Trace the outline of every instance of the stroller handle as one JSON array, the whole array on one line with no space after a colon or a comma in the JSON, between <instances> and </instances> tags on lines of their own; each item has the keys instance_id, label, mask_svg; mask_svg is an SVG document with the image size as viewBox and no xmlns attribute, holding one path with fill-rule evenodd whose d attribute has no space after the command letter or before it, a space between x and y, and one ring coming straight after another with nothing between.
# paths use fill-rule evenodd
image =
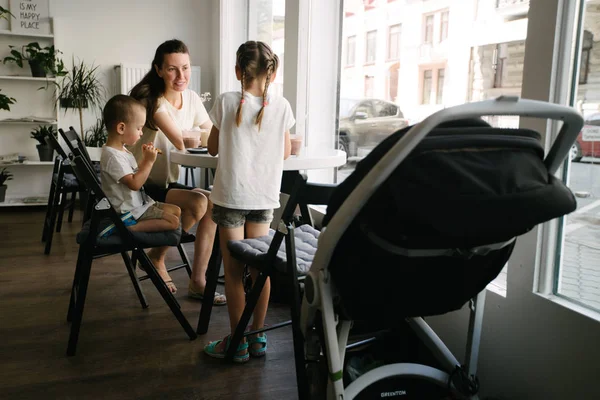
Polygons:
<instances>
[{"instance_id":1,"label":"stroller handle","mask_svg":"<svg viewBox=\"0 0 600 400\"><path fill-rule=\"evenodd\" d=\"M583 126L583 117L573 108L540 101L524 99L514 96L502 96L495 99L465 104L444 109L434 113L412 128L388 151L362 180L343 203L319 238L319 251L316 252L313 267L315 271L325 268L329 263L334 250L335 246L350 223L375 191L423 139L435 128L443 123L461 119L476 118L483 116L500 116L504 115L561 120L563 124L559 133L544 161L548 170L552 175L556 172L569 152Z\"/></svg>"}]
</instances>

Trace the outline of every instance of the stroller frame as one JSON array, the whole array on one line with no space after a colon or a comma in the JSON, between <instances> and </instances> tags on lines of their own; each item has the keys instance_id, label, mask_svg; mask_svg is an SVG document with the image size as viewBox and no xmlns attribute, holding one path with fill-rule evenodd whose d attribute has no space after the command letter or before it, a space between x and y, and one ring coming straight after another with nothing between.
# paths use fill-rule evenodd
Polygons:
<instances>
[{"instance_id":1,"label":"stroller frame","mask_svg":"<svg viewBox=\"0 0 600 400\"><path fill-rule=\"evenodd\" d=\"M450 107L433 114L411 129L388 151L360 182L336 212L327 227L322 230L314 260L305 280L305 288L301 310L300 323L305 343L305 355L308 363L321 355L321 345L325 354L329 374L327 394L330 399L352 399L368 386L382 379L401 376L421 378L448 387L457 395L464 398L477 399L478 384L476 374L486 289L482 290L470 304L470 318L465 367L461 365L439 338L422 318L405 318L410 327L433 353L444 370L414 363L398 363L378 367L362 375L345 388L342 380L345 353L352 321L340 320L334 306L335 290L328 267L336 246L345 231L376 190L411 152L431 131L442 123L485 116L498 116L505 115L560 120L564 123L544 161L549 174L555 174L564 161L583 124L582 116L574 109L540 101L519 99L515 96L502 96L496 99ZM318 332L314 323L319 316L323 332Z\"/></svg>"}]
</instances>

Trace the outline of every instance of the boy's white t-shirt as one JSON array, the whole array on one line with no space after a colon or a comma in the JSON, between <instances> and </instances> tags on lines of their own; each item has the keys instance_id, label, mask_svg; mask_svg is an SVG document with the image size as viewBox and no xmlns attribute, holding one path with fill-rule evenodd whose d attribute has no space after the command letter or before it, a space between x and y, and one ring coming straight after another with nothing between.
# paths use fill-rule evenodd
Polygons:
<instances>
[{"instance_id":1,"label":"boy's white t-shirt","mask_svg":"<svg viewBox=\"0 0 600 400\"><path fill-rule=\"evenodd\" d=\"M219 131L218 164L210 199L213 203L223 207L245 210L260 210L278 208L280 188L283 169L283 160L285 140L285 133L294 125L295 121L289 102L285 98L268 93L267 99L268 103L264 110L260 131L255 123L256 117L263 104L263 98L244 93L245 102L242 107L242 121L239 127L235 124L235 117L241 98L241 92L229 92L220 95L216 100L209 114L213 124Z\"/></svg>"},{"instance_id":2,"label":"boy's white t-shirt","mask_svg":"<svg viewBox=\"0 0 600 400\"><path fill-rule=\"evenodd\" d=\"M170 151L176 148L162 131L153 131L144 127L142 138L135 145L132 150L137 159L141 159L142 154L141 145L152 141L155 147L161 150L163 154L158 156L148 179L148 183L154 184L162 187L166 187L168 183L175 182L179 179L179 165L170 162ZM159 97L157 110L155 114L162 113L167 113L182 132L187 130L191 130L200 126L210 119L198 93L186 88L182 93L182 107L177 109L163 97Z\"/></svg>"},{"instance_id":3,"label":"boy's white t-shirt","mask_svg":"<svg viewBox=\"0 0 600 400\"><path fill-rule=\"evenodd\" d=\"M120 151L111 147L103 146L100 160L102 189L110 202L120 214L131 211L136 220L155 202L147 196L144 197L141 191L134 191L130 189L124 184L120 183L120 179L127 175L137 172L138 166L133 154L126 150Z\"/></svg>"}]
</instances>

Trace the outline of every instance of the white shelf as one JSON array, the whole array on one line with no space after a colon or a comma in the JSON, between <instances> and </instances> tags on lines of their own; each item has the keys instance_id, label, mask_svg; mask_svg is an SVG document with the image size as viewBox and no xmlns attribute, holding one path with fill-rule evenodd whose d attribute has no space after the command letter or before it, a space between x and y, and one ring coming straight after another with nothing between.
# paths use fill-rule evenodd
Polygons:
<instances>
[{"instance_id":1,"label":"white shelf","mask_svg":"<svg viewBox=\"0 0 600 400\"><path fill-rule=\"evenodd\" d=\"M0 35L11 36L23 37L40 38L52 38L55 36L52 34L40 34L22 33L14 32L6 30L0 30Z\"/></svg>"},{"instance_id":2,"label":"white shelf","mask_svg":"<svg viewBox=\"0 0 600 400\"><path fill-rule=\"evenodd\" d=\"M9 197L7 196L4 202L0 202L0 207L4 207L25 206L46 206L47 204L47 199L39 198L35 198L39 201L33 202L25 201L26 198L19 198Z\"/></svg>"},{"instance_id":3,"label":"white shelf","mask_svg":"<svg viewBox=\"0 0 600 400\"><path fill-rule=\"evenodd\" d=\"M55 82L57 78L51 77L42 77L20 76L7 76L5 75L0 77L1 80L11 80L32 81L44 82L48 81L51 82Z\"/></svg>"},{"instance_id":4,"label":"white shelf","mask_svg":"<svg viewBox=\"0 0 600 400\"><path fill-rule=\"evenodd\" d=\"M51 161L31 161L27 160L21 163L15 162L16 163L4 164L0 163L0 167L4 167L23 166L53 166L55 162Z\"/></svg>"},{"instance_id":5,"label":"white shelf","mask_svg":"<svg viewBox=\"0 0 600 400\"><path fill-rule=\"evenodd\" d=\"M4 121L0 120L0 124L11 125L40 125L44 124L49 125L57 125L57 121Z\"/></svg>"}]
</instances>

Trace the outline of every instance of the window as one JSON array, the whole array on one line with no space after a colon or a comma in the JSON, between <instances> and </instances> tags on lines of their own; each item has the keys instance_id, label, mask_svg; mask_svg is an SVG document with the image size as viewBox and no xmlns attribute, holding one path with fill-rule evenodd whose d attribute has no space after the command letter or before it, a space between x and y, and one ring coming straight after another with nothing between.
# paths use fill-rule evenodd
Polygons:
<instances>
[{"instance_id":1,"label":"window","mask_svg":"<svg viewBox=\"0 0 600 400\"><path fill-rule=\"evenodd\" d=\"M444 84L445 74L445 70L446 69L442 68L438 70L437 74L436 95L436 103L439 104L443 104L443 94Z\"/></svg>"},{"instance_id":2,"label":"window","mask_svg":"<svg viewBox=\"0 0 600 400\"><path fill-rule=\"evenodd\" d=\"M285 0L261 0L255 2L255 7L253 7L253 12L249 15L251 19L248 24L248 38L252 40L257 40L262 41L269 45L278 56L280 62L275 81L270 85L277 94L283 95L284 67L284 47L285 39L284 35L285 29Z\"/></svg>"},{"instance_id":3,"label":"window","mask_svg":"<svg viewBox=\"0 0 600 400\"><path fill-rule=\"evenodd\" d=\"M577 198L577 209L563 219L555 257L555 278L551 292L559 297L565 298L576 304L596 311L600 311L600 198L600 106L600 88L587 79L600 74L600 65L589 61L596 57L598 47L593 45L593 36L591 32L600 24L600 15L596 13L597 4L589 2L584 3L583 30L579 43L581 54L580 65L573 68L573 104L583 115L585 124L571 151L571 161L566 168L568 186ZM575 80L575 73L579 70L579 81ZM573 57L576 63L578 57Z\"/></svg>"},{"instance_id":4,"label":"window","mask_svg":"<svg viewBox=\"0 0 600 400\"><path fill-rule=\"evenodd\" d=\"M432 13L431 15L430 15L425 16L424 38L423 41L426 44L431 44L433 41L434 18L434 16Z\"/></svg>"},{"instance_id":5,"label":"window","mask_svg":"<svg viewBox=\"0 0 600 400\"><path fill-rule=\"evenodd\" d=\"M373 97L374 85L374 77L372 76L365 75L364 86L364 97L367 98L371 98Z\"/></svg>"},{"instance_id":6,"label":"window","mask_svg":"<svg viewBox=\"0 0 600 400\"><path fill-rule=\"evenodd\" d=\"M424 70L423 72L422 89L422 99L421 104L430 104L431 97L432 83L432 70Z\"/></svg>"},{"instance_id":7,"label":"window","mask_svg":"<svg viewBox=\"0 0 600 400\"><path fill-rule=\"evenodd\" d=\"M593 46L593 35L590 31L586 30L584 32L583 40L581 48L581 58L579 70L579 84L586 84L588 79L589 70L590 62L590 56Z\"/></svg>"},{"instance_id":8,"label":"window","mask_svg":"<svg viewBox=\"0 0 600 400\"><path fill-rule=\"evenodd\" d=\"M448 38L449 16L449 11L445 11L441 13L440 34L440 43Z\"/></svg>"},{"instance_id":9,"label":"window","mask_svg":"<svg viewBox=\"0 0 600 400\"><path fill-rule=\"evenodd\" d=\"M365 63L367 64L374 63L376 58L377 33L377 31L369 31L366 36L366 54Z\"/></svg>"},{"instance_id":10,"label":"window","mask_svg":"<svg viewBox=\"0 0 600 400\"><path fill-rule=\"evenodd\" d=\"M400 58L401 29L402 25L398 23L397 25L393 25L389 27L388 40L388 47L387 60L396 60Z\"/></svg>"},{"instance_id":11,"label":"window","mask_svg":"<svg viewBox=\"0 0 600 400\"><path fill-rule=\"evenodd\" d=\"M375 115L377 117L390 117L398 115L398 107L394 104L389 102L379 101L374 101Z\"/></svg>"},{"instance_id":12,"label":"window","mask_svg":"<svg viewBox=\"0 0 600 400\"><path fill-rule=\"evenodd\" d=\"M356 36L349 36L346 41L346 66L353 66L355 63L355 58L356 40Z\"/></svg>"}]
</instances>

